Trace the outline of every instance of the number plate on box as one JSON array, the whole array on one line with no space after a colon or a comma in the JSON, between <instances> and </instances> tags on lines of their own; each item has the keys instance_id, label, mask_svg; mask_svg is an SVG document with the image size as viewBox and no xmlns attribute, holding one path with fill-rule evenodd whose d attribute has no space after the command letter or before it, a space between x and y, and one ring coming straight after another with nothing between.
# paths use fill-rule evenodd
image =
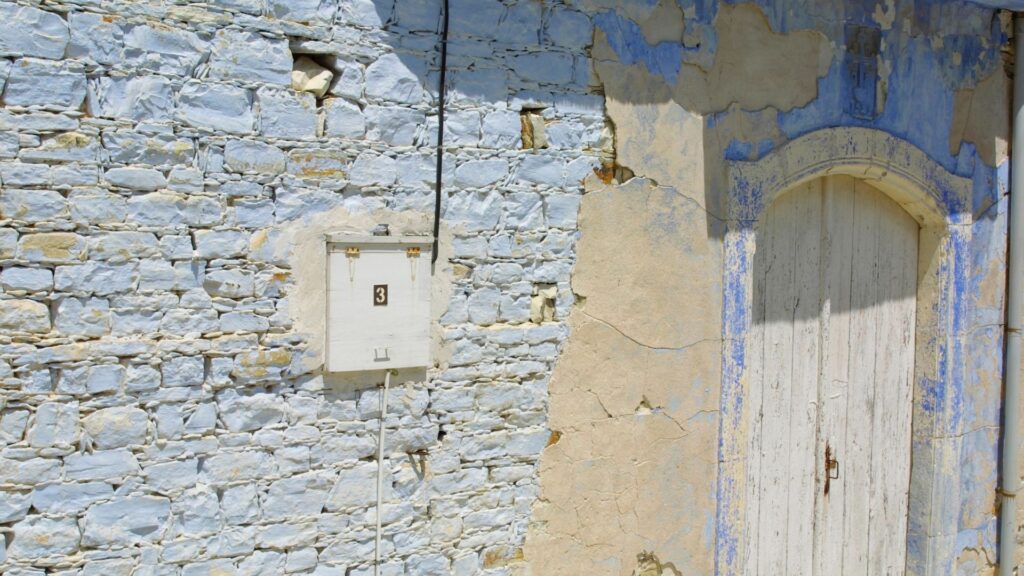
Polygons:
<instances>
[{"instance_id":1,"label":"number plate on box","mask_svg":"<svg viewBox=\"0 0 1024 576\"><path fill-rule=\"evenodd\" d=\"M373 306L387 306L388 302L388 285L384 284L379 285L373 285Z\"/></svg>"}]
</instances>

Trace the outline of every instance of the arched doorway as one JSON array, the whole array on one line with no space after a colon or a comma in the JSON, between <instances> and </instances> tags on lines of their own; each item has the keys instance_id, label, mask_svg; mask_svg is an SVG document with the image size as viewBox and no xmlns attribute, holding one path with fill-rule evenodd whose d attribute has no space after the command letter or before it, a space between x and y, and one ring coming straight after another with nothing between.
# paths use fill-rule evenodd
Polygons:
<instances>
[{"instance_id":1,"label":"arched doorway","mask_svg":"<svg viewBox=\"0 0 1024 576\"><path fill-rule=\"evenodd\" d=\"M828 128L797 138L757 161L728 163L728 214L724 241L723 342L716 525L716 575L860 573L879 545L879 574L952 574L956 564L955 526L961 506L959 468L966 358L963 324L968 305L965 277L969 274L969 247L972 233L971 182L947 171L909 143L880 131L863 128ZM886 329L911 327L912 334L882 336L884 362L909 362L913 372L908 393L904 384L884 387L883 394L903 395L895 411L866 409L877 405L874 386L851 388L850 379L835 402L826 402L841 391L802 387L796 423L792 403L787 418L772 422L758 419L763 400L765 359L778 360L764 351L765 338L785 337L757 333L771 318L765 307L759 319L754 294L770 297L774 290L755 287L759 265L769 275L767 263L757 263L758 254L774 252L759 233L769 220L781 218L790 224L767 224L768 228L807 233L809 204L797 201L788 217L776 212L788 202L813 196L817 185L821 219L839 212L825 203L843 201L823 189L852 182L854 196L871 200L874 215L887 214L888 250L898 250L903 272L914 270L915 285L904 277L900 298L878 297L877 289L850 291L849 310L882 310L904 318L886 323ZM798 368L810 374L833 365L827 343L822 343L822 287L830 274L839 275L830 255L823 260L819 226L818 256L808 258L803 248L786 249L798 262L817 262L818 292L777 305L778 314L809 319L790 331L791 341L806 347L799 357L805 364L816 357L817 364ZM763 476L753 460L774 463L780 456L805 458L808 462L793 479L787 470L785 497L763 492ZM868 537L862 526L871 526L871 488L860 485L875 477L877 486L893 485L891 490L875 491L876 509L888 514L905 514L905 521L879 538ZM785 557L774 551L763 561L749 543L762 541L762 526L773 521L780 527L775 542L780 542L785 511ZM820 563L847 554L829 547L841 527L844 540L859 531L864 542L850 551L850 569ZM835 498L840 479L830 481L829 502L843 500L842 522L822 522L824 514L834 515L822 497L826 469L841 476L844 496ZM868 507L851 516L845 491L853 483ZM867 332L858 338L857 354L878 354L879 329L871 341ZM877 470L863 461L881 443L877 457L897 463L892 471ZM837 423L843 422L843 432L855 420L866 424L854 430L855 446L837 432ZM791 504L804 507L790 520L790 480L801 498ZM787 427L784 443L776 435L762 445L765 430ZM889 420L877 429L893 436L884 440L874 434L876 413ZM891 341L905 341L905 355L891 356ZM858 358L856 376L866 382L866 358ZM855 275L865 285L879 276L876 270ZM864 232L861 240L880 247L878 233ZM788 550L796 550L802 567L790 567ZM837 450L828 460L839 460L835 468L825 462L825 447ZM768 471L768 479L783 482L781 469ZM916 250L910 243L914 228L908 217L918 226ZM866 326L870 315L847 319ZM792 391L792 373L782 372L775 380L788 379ZM879 258L854 260L852 251L849 261L859 265ZM843 223L836 221L824 225L827 233ZM910 418L909 460L905 429ZM837 379L816 376L819 385ZM796 429L799 447L789 440ZM831 294L827 328L831 330ZM798 540L789 542L791 526ZM842 310L843 295L835 294ZM883 266L894 273L901 267ZM811 403L806 394L818 394Z\"/></svg>"},{"instance_id":2,"label":"arched doorway","mask_svg":"<svg viewBox=\"0 0 1024 576\"><path fill-rule=\"evenodd\" d=\"M796 576L847 574L888 576L904 572L911 451L911 420L919 225L901 206L867 182L848 176L830 176L812 180L777 198L764 213L756 229L753 275L753 316L749 337L747 498L746 575L785 574Z\"/></svg>"}]
</instances>

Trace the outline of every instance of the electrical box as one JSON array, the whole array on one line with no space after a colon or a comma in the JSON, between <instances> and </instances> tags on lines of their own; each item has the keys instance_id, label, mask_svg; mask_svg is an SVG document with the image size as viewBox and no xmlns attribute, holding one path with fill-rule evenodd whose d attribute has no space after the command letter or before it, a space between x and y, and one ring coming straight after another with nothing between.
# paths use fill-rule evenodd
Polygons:
<instances>
[{"instance_id":1,"label":"electrical box","mask_svg":"<svg viewBox=\"0 0 1024 576\"><path fill-rule=\"evenodd\" d=\"M337 234L328 236L326 368L327 372L343 372L425 367L430 365L430 346L431 238L420 236L361 236Z\"/></svg>"}]
</instances>

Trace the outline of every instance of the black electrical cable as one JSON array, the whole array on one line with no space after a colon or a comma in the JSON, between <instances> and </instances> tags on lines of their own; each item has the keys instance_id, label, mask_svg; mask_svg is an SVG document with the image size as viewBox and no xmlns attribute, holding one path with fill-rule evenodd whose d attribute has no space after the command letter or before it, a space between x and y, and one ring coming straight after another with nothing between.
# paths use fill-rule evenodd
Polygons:
<instances>
[{"instance_id":1,"label":"black electrical cable","mask_svg":"<svg viewBox=\"0 0 1024 576\"><path fill-rule=\"evenodd\" d=\"M438 243L441 209L441 202L443 159L443 146L445 111L446 87L447 48L449 22L449 11L448 0L443 0L443 19L441 43L440 71L438 105L438 118L437 151L435 183L435 198L433 234L432 264L436 262L438 255Z\"/></svg>"}]
</instances>

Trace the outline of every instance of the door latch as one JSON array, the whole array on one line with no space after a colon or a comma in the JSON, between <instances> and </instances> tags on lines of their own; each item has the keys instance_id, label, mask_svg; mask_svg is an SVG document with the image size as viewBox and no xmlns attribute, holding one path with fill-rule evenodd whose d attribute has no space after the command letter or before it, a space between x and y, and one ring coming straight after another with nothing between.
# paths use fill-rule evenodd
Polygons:
<instances>
[{"instance_id":1,"label":"door latch","mask_svg":"<svg viewBox=\"0 0 1024 576\"><path fill-rule=\"evenodd\" d=\"M829 493L831 480L838 479L839 477L839 463L837 458L833 457L832 450L830 444L826 442L824 469L825 467L824 493L827 497Z\"/></svg>"}]
</instances>

